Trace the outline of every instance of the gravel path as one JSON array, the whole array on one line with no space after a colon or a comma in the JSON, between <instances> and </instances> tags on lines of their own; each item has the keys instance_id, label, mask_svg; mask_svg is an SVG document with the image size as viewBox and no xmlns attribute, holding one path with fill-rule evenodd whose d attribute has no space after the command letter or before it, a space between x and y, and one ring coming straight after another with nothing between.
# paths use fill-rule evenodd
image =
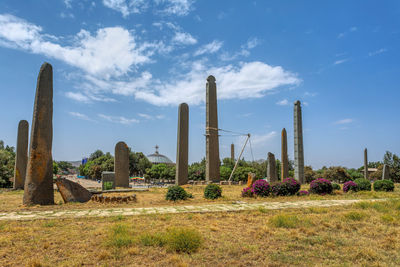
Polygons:
<instances>
[{"instance_id":1,"label":"gravel path","mask_svg":"<svg viewBox=\"0 0 400 267\"><path fill-rule=\"evenodd\" d=\"M349 205L361 201L383 201L386 199L373 200L358 199L354 200L320 200L308 201L286 202L272 202L250 203L240 202L229 204L216 204L189 206L176 206L158 207L136 208L124 208L102 209L74 210L35 211L12 212L6 213L0 213L0 221L11 220L26 220L47 219L70 218L91 217L126 216L132 216L148 214L161 214L184 213L220 212L251 210L265 209L269 210L316 207L325 207Z\"/></svg>"}]
</instances>

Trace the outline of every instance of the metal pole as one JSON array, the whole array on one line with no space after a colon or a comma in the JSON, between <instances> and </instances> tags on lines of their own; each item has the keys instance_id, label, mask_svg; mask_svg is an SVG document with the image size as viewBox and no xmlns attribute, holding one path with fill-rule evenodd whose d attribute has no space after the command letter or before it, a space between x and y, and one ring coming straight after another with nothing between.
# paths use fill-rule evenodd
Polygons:
<instances>
[{"instance_id":1,"label":"metal pole","mask_svg":"<svg viewBox=\"0 0 400 267\"><path fill-rule=\"evenodd\" d=\"M238 158L233 169L229 178L228 181L231 181L231 179L236 168L241 157L245 147L250 137L250 134L247 134L247 138L245 142L244 146L243 146Z\"/></svg>"}]
</instances>

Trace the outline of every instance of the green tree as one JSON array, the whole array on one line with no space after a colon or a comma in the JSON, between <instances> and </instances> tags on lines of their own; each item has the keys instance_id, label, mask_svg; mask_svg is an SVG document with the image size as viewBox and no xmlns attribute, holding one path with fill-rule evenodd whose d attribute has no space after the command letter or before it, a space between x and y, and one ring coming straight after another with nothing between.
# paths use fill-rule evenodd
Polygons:
<instances>
[{"instance_id":1,"label":"green tree","mask_svg":"<svg viewBox=\"0 0 400 267\"><path fill-rule=\"evenodd\" d=\"M189 181L190 180L205 180L205 160L199 163L199 162L192 163L189 167L188 174Z\"/></svg>"},{"instance_id":2,"label":"green tree","mask_svg":"<svg viewBox=\"0 0 400 267\"><path fill-rule=\"evenodd\" d=\"M146 169L152 168L152 164L142 152L134 152L130 151L129 156L129 163L130 175L133 176L142 175L146 173Z\"/></svg>"},{"instance_id":3,"label":"green tree","mask_svg":"<svg viewBox=\"0 0 400 267\"><path fill-rule=\"evenodd\" d=\"M232 169L230 167L223 165L221 166L220 167L220 174L221 180L228 180L232 171Z\"/></svg>"},{"instance_id":4,"label":"green tree","mask_svg":"<svg viewBox=\"0 0 400 267\"><path fill-rule=\"evenodd\" d=\"M53 161L53 173L54 175L58 174L59 169L58 165L56 161Z\"/></svg>"},{"instance_id":5,"label":"green tree","mask_svg":"<svg viewBox=\"0 0 400 267\"><path fill-rule=\"evenodd\" d=\"M57 163L59 170L60 171L66 173L68 173L70 169L75 169L73 165L69 162L65 161L58 161Z\"/></svg>"},{"instance_id":6,"label":"green tree","mask_svg":"<svg viewBox=\"0 0 400 267\"><path fill-rule=\"evenodd\" d=\"M12 186L12 179L14 175L15 155L14 148L8 146L4 147L4 143L1 139L0 142L0 188L8 188Z\"/></svg>"},{"instance_id":7,"label":"green tree","mask_svg":"<svg viewBox=\"0 0 400 267\"><path fill-rule=\"evenodd\" d=\"M104 156L104 153L100 150L99 149L97 150L91 154L88 160L88 161L92 161L96 159L102 157L100 156Z\"/></svg>"},{"instance_id":8,"label":"green tree","mask_svg":"<svg viewBox=\"0 0 400 267\"><path fill-rule=\"evenodd\" d=\"M343 167L337 166L339 167L332 167L325 169L322 175L322 177L331 181L342 183L352 180L352 179L345 168Z\"/></svg>"},{"instance_id":9,"label":"green tree","mask_svg":"<svg viewBox=\"0 0 400 267\"><path fill-rule=\"evenodd\" d=\"M305 182L307 183L311 183L311 181L312 181L318 178L319 177L315 177L319 175L315 172L313 170L311 166L305 166L304 169Z\"/></svg>"},{"instance_id":10,"label":"green tree","mask_svg":"<svg viewBox=\"0 0 400 267\"><path fill-rule=\"evenodd\" d=\"M389 178L393 181L397 183L400 182L400 159L397 155L392 153L388 151L386 151L386 152L383 159L383 163L387 165L389 168Z\"/></svg>"}]
</instances>

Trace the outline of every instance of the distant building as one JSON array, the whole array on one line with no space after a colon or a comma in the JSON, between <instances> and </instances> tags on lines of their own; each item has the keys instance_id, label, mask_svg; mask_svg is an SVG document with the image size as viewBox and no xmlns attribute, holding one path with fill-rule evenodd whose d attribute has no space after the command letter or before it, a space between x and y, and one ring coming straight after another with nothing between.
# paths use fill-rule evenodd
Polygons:
<instances>
[{"instance_id":1,"label":"distant building","mask_svg":"<svg viewBox=\"0 0 400 267\"><path fill-rule=\"evenodd\" d=\"M375 168L368 168L368 174L371 174L377 171L379 169ZM362 172L361 173L365 174L364 173L364 169L360 171Z\"/></svg>"},{"instance_id":2,"label":"distant building","mask_svg":"<svg viewBox=\"0 0 400 267\"><path fill-rule=\"evenodd\" d=\"M160 154L158 150L159 148L159 146L157 144L155 147L156 150L154 154L151 154L146 156L149 161L153 164L161 164L174 165L176 164L167 157L167 156Z\"/></svg>"}]
</instances>

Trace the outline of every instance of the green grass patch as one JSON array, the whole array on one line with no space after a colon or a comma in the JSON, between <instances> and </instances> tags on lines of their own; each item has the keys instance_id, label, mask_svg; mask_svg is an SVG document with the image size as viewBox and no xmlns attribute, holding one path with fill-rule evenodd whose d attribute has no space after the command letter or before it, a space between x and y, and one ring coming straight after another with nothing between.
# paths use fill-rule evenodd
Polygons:
<instances>
[{"instance_id":1,"label":"green grass patch","mask_svg":"<svg viewBox=\"0 0 400 267\"><path fill-rule=\"evenodd\" d=\"M305 219L300 220L296 215L283 214L279 214L270 218L269 223L272 226L278 228L295 228L304 226L307 227L311 225L310 221Z\"/></svg>"},{"instance_id":2,"label":"green grass patch","mask_svg":"<svg viewBox=\"0 0 400 267\"><path fill-rule=\"evenodd\" d=\"M110 230L106 244L109 246L119 248L123 247L127 247L133 244L134 240L134 239L133 235L129 232L128 227L127 225L119 224L115 224Z\"/></svg>"},{"instance_id":3,"label":"green grass patch","mask_svg":"<svg viewBox=\"0 0 400 267\"><path fill-rule=\"evenodd\" d=\"M367 215L364 213L362 212L353 211L349 212L344 215L346 219L354 221L360 221L366 217Z\"/></svg>"},{"instance_id":4,"label":"green grass patch","mask_svg":"<svg viewBox=\"0 0 400 267\"><path fill-rule=\"evenodd\" d=\"M144 246L165 247L169 251L187 253L189 254L195 252L199 249L202 244L202 238L200 234L197 230L189 228L181 227L173 227L164 232L144 233L139 236L139 243Z\"/></svg>"},{"instance_id":5,"label":"green grass patch","mask_svg":"<svg viewBox=\"0 0 400 267\"><path fill-rule=\"evenodd\" d=\"M46 227L54 227L56 223L54 222L56 221L48 221L44 223L43 226Z\"/></svg>"}]
</instances>

